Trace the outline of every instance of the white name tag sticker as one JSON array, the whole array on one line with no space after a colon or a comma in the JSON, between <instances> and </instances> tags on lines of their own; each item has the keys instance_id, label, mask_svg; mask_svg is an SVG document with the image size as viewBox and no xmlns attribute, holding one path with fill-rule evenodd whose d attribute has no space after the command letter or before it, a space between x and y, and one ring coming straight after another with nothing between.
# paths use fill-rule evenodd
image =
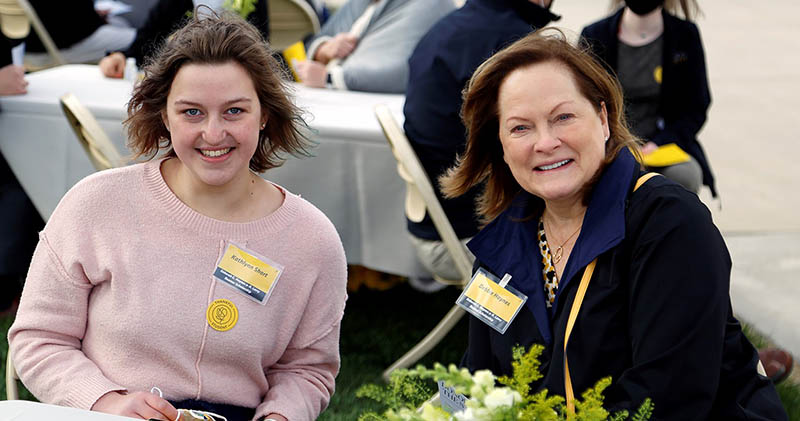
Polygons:
<instances>
[{"instance_id":1,"label":"white name tag sticker","mask_svg":"<svg viewBox=\"0 0 800 421\"><path fill-rule=\"evenodd\" d=\"M501 282L496 277L480 267L455 303L474 316L499 332L504 333L527 300L527 296L507 284L511 276L507 275Z\"/></svg>"},{"instance_id":2,"label":"white name tag sticker","mask_svg":"<svg viewBox=\"0 0 800 421\"><path fill-rule=\"evenodd\" d=\"M262 305L266 304L283 270L282 266L266 258L228 241L225 251L216 266L213 276L222 283L232 287Z\"/></svg>"}]
</instances>

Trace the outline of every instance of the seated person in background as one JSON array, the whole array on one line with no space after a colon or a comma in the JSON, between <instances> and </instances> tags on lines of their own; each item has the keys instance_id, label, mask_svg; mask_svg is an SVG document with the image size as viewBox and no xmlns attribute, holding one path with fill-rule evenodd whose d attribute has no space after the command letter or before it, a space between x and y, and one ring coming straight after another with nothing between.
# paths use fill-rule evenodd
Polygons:
<instances>
[{"instance_id":1,"label":"seated person in background","mask_svg":"<svg viewBox=\"0 0 800 421\"><path fill-rule=\"evenodd\" d=\"M308 146L299 112L281 82L278 66L257 29L235 15L207 16L200 12L183 28L178 30L145 68L145 78L135 87L125 122L132 148L140 157L162 156L148 162L96 173L79 182L64 196L41 233L15 321L9 332L10 352L23 382L40 401L144 419L176 420L176 408L210 411L232 420L313 420L325 409L331 397L340 363L338 343L346 296L346 263L342 244L333 225L317 208L298 196L259 177L258 173L281 165L286 154L302 154ZM164 393L164 399L150 392L155 385Z\"/></svg>"},{"instance_id":2,"label":"seated person in background","mask_svg":"<svg viewBox=\"0 0 800 421\"><path fill-rule=\"evenodd\" d=\"M19 296L26 271L37 240L37 234L44 224L40 216L14 175L4 157L0 154L0 216L3 222L0 232L0 314L15 313L14 302ZM24 68L12 64L11 44L0 31L0 96L24 94L28 84L24 77Z\"/></svg>"},{"instance_id":3,"label":"seated person in background","mask_svg":"<svg viewBox=\"0 0 800 421\"><path fill-rule=\"evenodd\" d=\"M25 72L23 67L13 64L11 51L12 47L10 40L0 31L0 95L17 95L26 93L28 82L24 79Z\"/></svg>"},{"instance_id":4,"label":"seated person in background","mask_svg":"<svg viewBox=\"0 0 800 421\"><path fill-rule=\"evenodd\" d=\"M713 175L704 151L696 137L705 122L711 100L707 77L703 47L697 25L674 16L679 6L688 20L699 10L696 0L612 0L614 5L625 5L611 16L587 26L582 32L582 37L594 52L619 79L625 95L627 118L634 134L646 141L641 151L646 155L662 145L675 143L691 157L688 162L653 169L674 180L691 191L698 192L702 184L708 185L713 197L717 196Z\"/></svg>"},{"instance_id":5,"label":"seated person in background","mask_svg":"<svg viewBox=\"0 0 800 421\"><path fill-rule=\"evenodd\" d=\"M455 8L453 0L350 0L335 13L322 28L321 32L306 42L308 60L295 63L295 69L302 83L309 86L322 88L328 84L336 89L392 93L404 93L408 77L408 58L419 40L435 22Z\"/></svg>"},{"instance_id":6,"label":"seated person in background","mask_svg":"<svg viewBox=\"0 0 800 421\"><path fill-rule=\"evenodd\" d=\"M463 89L478 65L503 47L559 18L548 10L552 0L468 0L465 5L437 22L420 41L409 60L409 80L406 93L404 130L434 186L440 175L455 162L456 156L464 151L466 131L460 119ZM424 220L418 223L408 220L408 230L421 262L431 273L446 279L460 279L459 275L429 216L426 215ZM474 209L479 187L456 199L444 199L436 188L437 195L458 237L466 241L478 232L478 220Z\"/></svg>"},{"instance_id":7,"label":"seated person in background","mask_svg":"<svg viewBox=\"0 0 800 421\"><path fill-rule=\"evenodd\" d=\"M45 28L56 45L65 61L69 63L79 63L96 62L106 55L107 51L128 49L138 32L123 19L107 16L94 9L94 0L53 1L49 0L29 0ZM26 58L35 65L49 61L44 45L32 29L25 41Z\"/></svg>"},{"instance_id":8,"label":"seated person in background","mask_svg":"<svg viewBox=\"0 0 800 421\"><path fill-rule=\"evenodd\" d=\"M210 0L160 0L150 11L147 19L129 47L109 51L115 51L102 59L99 64L101 72L107 77L122 78L125 65L126 58L133 57L140 68L144 65L144 58L151 55L155 50L171 32L181 25L188 15L192 14L195 9L196 5L206 5L217 11L221 11L223 2ZM269 38L267 7L268 0L255 0L255 9L246 15L246 19L258 28L265 39Z\"/></svg>"},{"instance_id":9,"label":"seated person in background","mask_svg":"<svg viewBox=\"0 0 800 421\"><path fill-rule=\"evenodd\" d=\"M462 363L470 370L488 369L498 375L511 373L512 347L539 343L546 347L540 358L543 376L532 387L570 398L569 391L581 393L609 375L613 381L605 391L605 405L612 410L634 410L648 397L655 405L654 419L665 421L706 420L784 420L788 419L772 383L757 373L758 356L733 315L729 295L731 259L721 235L699 197L663 176L646 179L637 159L638 144L625 125L622 93L616 80L585 50L571 46L560 32L545 30L532 34L494 55L479 67L465 91L463 115L468 132L465 154L442 181L444 194L455 197L484 182L479 211L487 225L469 242L478 269L501 278L508 273L512 287L529 297L504 334L470 316L468 347Z\"/></svg>"}]
</instances>

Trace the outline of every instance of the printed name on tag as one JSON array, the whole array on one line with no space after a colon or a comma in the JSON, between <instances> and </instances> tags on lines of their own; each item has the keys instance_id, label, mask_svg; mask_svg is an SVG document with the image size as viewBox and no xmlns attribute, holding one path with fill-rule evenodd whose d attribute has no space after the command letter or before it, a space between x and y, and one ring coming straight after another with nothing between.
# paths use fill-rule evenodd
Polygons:
<instances>
[{"instance_id":1,"label":"printed name on tag","mask_svg":"<svg viewBox=\"0 0 800 421\"><path fill-rule=\"evenodd\" d=\"M437 381L439 391L441 407L451 414L461 411L466 410L466 402L467 398L462 394L458 394L453 387L446 386L444 380Z\"/></svg>"},{"instance_id":2,"label":"printed name on tag","mask_svg":"<svg viewBox=\"0 0 800 421\"><path fill-rule=\"evenodd\" d=\"M507 284L511 276L507 274L501 282L496 277L481 267L473 276L471 280L457 300L457 304L476 317L499 332L504 333L526 301L528 297Z\"/></svg>"},{"instance_id":3,"label":"printed name on tag","mask_svg":"<svg viewBox=\"0 0 800 421\"><path fill-rule=\"evenodd\" d=\"M216 266L213 276L222 283L232 287L262 305L266 303L274 288L283 270L282 266L266 258L228 241L225 251Z\"/></svg>"}]
</instances>

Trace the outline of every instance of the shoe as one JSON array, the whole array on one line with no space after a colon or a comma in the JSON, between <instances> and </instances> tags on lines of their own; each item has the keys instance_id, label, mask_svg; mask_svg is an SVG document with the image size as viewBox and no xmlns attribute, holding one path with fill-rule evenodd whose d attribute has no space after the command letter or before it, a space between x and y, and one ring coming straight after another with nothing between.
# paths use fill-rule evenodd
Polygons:
<instances>
[{"instance_id":1,"label":"shoe","mask_svg":"<svg viewBox=\"0 0 800 421\"><path fill-rule=\"evenodd\" d=\"M426 293L434 293L442 290L448 286L443 283L438 282L432 278L420 278L412 277L408 279L409 285L414 289L421 292Z\"/></svg>"},{"instance_id":2,"label":"shoe","mask_svg":"<svg viewBox=\"0 0 800 421\"><path fill-rule=\"evenodd\" d=\"M766 348L758 351L759 357L764 367L767 376L776 384L786 379L792 371L793 365L793 359L790 353L778 348Z\"/></svg>"}]
</instances>

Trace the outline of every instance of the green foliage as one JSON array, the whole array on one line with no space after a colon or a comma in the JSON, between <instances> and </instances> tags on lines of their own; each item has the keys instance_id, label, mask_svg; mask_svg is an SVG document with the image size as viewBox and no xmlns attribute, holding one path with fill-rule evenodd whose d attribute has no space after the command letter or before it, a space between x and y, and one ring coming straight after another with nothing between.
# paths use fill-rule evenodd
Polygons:
<instances>
[{"instance_id":1,"label":"green foliage","mask_svg":"<svg viewBox=\"0 0 800 421\"><path fill-rule=\"evenodd\" d=\"M651 418L654 410L654 405L650 398L646 398L631 420L632 421L645 421Z\"/></svg>"},{"instance_id":2,"label":"green foliage","mask_svg":"<svg viewBox=\"0 0 800 421\"><path fill-rule=\"evenodd\" d=\"M363 385L356 392L356 397L367 398L382 404L388 408L387 414L404 413L408 411L414 411L433 394L433 389L420 377L412 374L407 370L397 370L392 373L389 385L385 387L372 384ZM359 421L379 420L386 419L390 421L397 419L407 419L390 417L384 418L373 412L368 412L359 417Z\"/></svg>"},{"instance_id":3,"label":"green foliage","mask_svg":"<svg viewBox=\"0 0 800 421\"><path fill-rule=\"evenodd\" d=\"M259 0L226 0L223 4L223 9L230 10L236 13L244 19L246 19L250 14L256 10L256 5Z\"/></svg>"},{"instance_id":4,"label":"green foliage","mask_svg":"<svg viewBox=\"0 0 800 421\"><path fill-rule=\"evenodd\" d=\"M611 415L603 406L603 392L612 382L610 377L602 379L581 395L582 399L575 399L575 413L567 411L564 398L560 396L548 396L548 391L544 390L531 394L530 384L541 378L539 357L545 348L536 344L526 352L520 346L513 349L512 377L504 376L499 379L484 369L471 375L466 369L459 369L452 363L448 368L438 363L431 369L419 366L412 370L399 370L392 375L389 385L382 387L375 385L364 385L357 394L384 403L388 409L382 414L367 412L360 417L358 421L445 421L456 420L507 421L617 421L629 420L628 412L624 410ZM466 408L454 416L428 403L419 406L429 394L415 379L441 381L468 397ZM630 421L647 421L652 417L653 403L648 398L637 411Z\"/></svg>"},{"instance_id":5,"label":"green foliage","mask_svg":"<svg viewBox=\"0 0 800 421\"><path fill-rule=\"evenodd\" d=\"M540 364L538 358L544 350L543 345L534 344L526 354L523 347L517 346L512 349L513 360L512 365L512 377L503 376L498 379L499 383L503 384L518 392L522 397L527 397L530 392L530 384L535 381L540 379L542 375L539 370Z\"/></svg>"}]
</instances>

